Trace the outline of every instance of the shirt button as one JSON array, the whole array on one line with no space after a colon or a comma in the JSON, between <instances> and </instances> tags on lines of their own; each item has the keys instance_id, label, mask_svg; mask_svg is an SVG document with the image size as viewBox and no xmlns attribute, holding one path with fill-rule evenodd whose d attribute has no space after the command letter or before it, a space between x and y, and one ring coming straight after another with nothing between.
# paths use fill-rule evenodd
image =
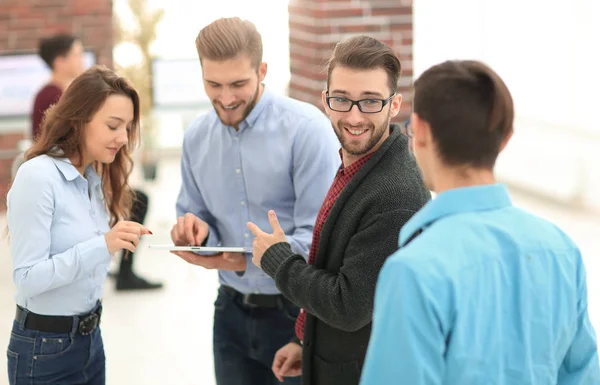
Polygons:
<instances>
[{"instance_id":1,"label":"shirt button","mask_svg":"<svg viewBox=\"0 0 600 385\"><path fill-rule=\"evenodd\" d=\"M236 169L236 173L238 173L238 174L242 171L239 169L240 168Z\"/></svg>"},{"instance_id":2,"label":"shirt button","mask_svg":"<svg viewBox=\"0 0 600 385\"><path fill-rule=\"evenodd\" d=\"M242 200L241 203L242 206L245 205L245 201Z\"/></svg>"},{"instance_id":3,"label":"shirt button","mask_svg":"<svg viewBox=\"0 0 600 385\"><path fill-rule=\"evenodd\" d=\"M249 237L249 234L248 233L244 233L244 237L247 238Z\"/></svg>"}]
</instances>

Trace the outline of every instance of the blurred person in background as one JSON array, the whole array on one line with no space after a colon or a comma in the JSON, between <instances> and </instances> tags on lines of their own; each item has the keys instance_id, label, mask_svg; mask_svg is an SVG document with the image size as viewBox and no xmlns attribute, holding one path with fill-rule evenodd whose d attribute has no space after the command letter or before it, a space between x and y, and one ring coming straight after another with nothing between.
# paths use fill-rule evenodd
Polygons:
<instances>
[{"instance_id":1,"label":"blurred person in background","mask_svg":"<svg viewBox=\"0 0 600 385\"><path fill-rule=\"evenodd\" d=\"M44 115L50 106L58 102L62 94L72 81L84 71L83 50L83 46L80 40L75 36L68 34L60 34L45 38L40 40L38 54L51 71L51 77L47 83L42 86L35 96L31 118L32 123L31 132L32 140L36 140L41 132L41 125Z\"/></svg>"}]
</instances>

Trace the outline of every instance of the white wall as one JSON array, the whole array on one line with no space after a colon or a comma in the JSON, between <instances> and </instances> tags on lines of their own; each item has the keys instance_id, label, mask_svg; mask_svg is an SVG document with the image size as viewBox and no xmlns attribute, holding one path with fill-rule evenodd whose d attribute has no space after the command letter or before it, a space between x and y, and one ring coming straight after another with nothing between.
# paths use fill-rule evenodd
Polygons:
<instances>
[{"instance_id":1,"label":"white wall","mask_svg":"<svg viewBox=\"0 0 600 385\"><path fill-rule=\"evenodd\" d=\"M414 66L415 78L430 66L447 59L476 59L484 61L500 74L511 91L516 105L515 136L498 161L497 174L503 180L560 200L579 203L600 209L600 84L600 0L572 0L568 1L544 0L414 0Z\"/></svg>"}]
</instances>

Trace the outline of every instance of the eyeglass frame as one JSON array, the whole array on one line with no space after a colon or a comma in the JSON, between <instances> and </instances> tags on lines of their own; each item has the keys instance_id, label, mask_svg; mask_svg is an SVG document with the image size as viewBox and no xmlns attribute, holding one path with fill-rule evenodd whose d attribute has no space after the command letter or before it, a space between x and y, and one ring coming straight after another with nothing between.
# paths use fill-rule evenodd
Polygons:
<instances>
[{"instance_id":1,"label":"eyeglass frame","mask_svg":"<svg viewBox=\"0 0 600 385\"><path fill-rule=\"evenodd\" d=\"M360 112L365 114L369 114L380 113L386 105L390 103L393 98L396 94L395 91L392 95L385 99L375 98L369 98L357 100L353 100L342 96L329 96L329 91L326 91L326 97L325 97L327 105L331 110L338 112L350 112L355 104ZM367 112L363 111L359 103L363 101L368 101L366 100L375 101L381 101L382 103L381 109L379 111ZM335 109L331 107L330 102L330 98L343 98L347 100L351 103L350 107L344 111Z\"/></svg>"}]
</instances>

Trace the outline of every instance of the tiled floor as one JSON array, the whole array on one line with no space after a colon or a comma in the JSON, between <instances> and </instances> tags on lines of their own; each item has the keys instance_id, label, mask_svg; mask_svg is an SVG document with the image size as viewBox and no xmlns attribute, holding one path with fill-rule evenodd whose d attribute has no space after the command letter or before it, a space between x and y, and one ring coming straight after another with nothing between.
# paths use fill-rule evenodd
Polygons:
<instances>
[{"instance_id":1,"label":"tiled floor","mask_svg":"<svg viewBox=\"0 0 600 385\"><path fill-rule=\"evenodd\" d=\"M153 251L145 247L150 243L168 243L170 230L174 216L174 204L180 183L178 159L169 159L161 163L157 181L143 185L150 196L150 209L147 224L155 235L144 238L136 259L136 270L145 277L164 281L165 289L156 292L123 294L114 290L114 282L106 281L102 327L107 357L107 383L113 385L184 385L193 384L210 385L214 384L212 353L212 304L216 296L217 278L216 273L189 265L169 253ZM600 217L551 205L517 194L514 199L517 204L554 221L565 229L580 244L587 265L590 313L596 329L600 329L600 261L596 258L600 257ZM0 351L4 350L8 342L9 332L14 314L13 287L8 247L4 238L0 243ZM7 385L6 368L6 354L0 353L0 385ZM4 230L5 224L4 218L0 216L0 228Z\"/></svg>"}]
</instances>

